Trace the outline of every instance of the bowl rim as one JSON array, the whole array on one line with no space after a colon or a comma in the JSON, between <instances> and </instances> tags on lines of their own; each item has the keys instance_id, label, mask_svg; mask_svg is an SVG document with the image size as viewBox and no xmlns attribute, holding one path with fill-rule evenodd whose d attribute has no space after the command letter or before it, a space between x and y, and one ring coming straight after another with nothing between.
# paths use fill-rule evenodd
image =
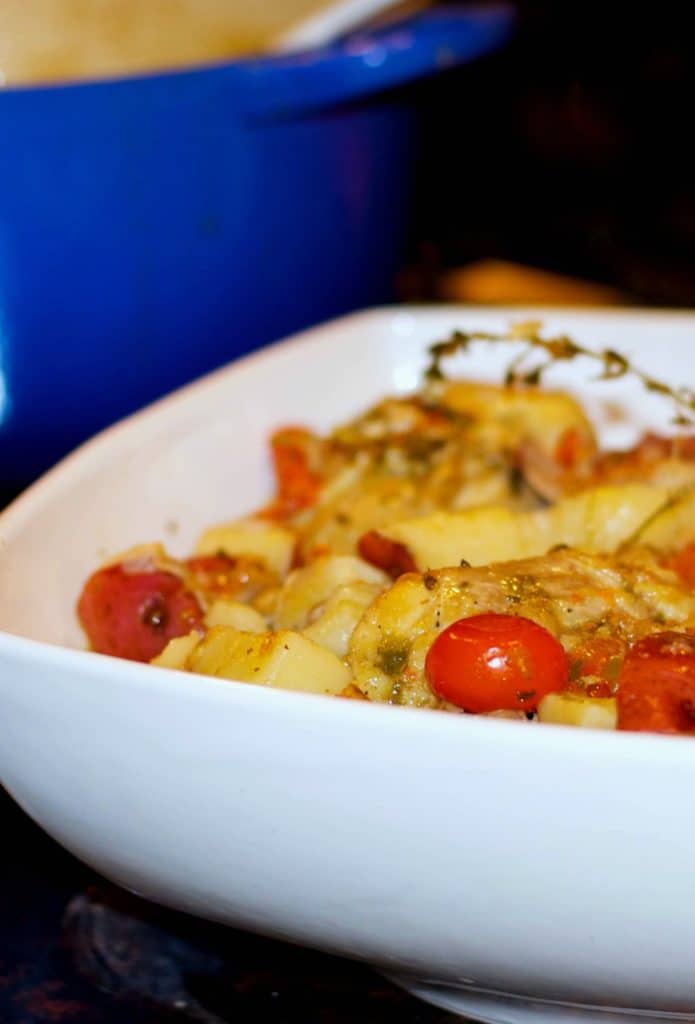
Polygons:
<instances>
[{"instance_id":1,"label":"bowl rim","mask_svg":"<svg viewBox=\"0 0 695 1024\"><path fill-rule=\"evenodd\" d=\"M349 728L364 728L365 722L372 723L396 740L406 734L421 735L424 730L446 742L488 736L523 754L540 746L547 752L567 752L587 757L600 752L632 763L643 763L646 756L666 764L683 765L685 758L695 758L695 743L687 736L580 729L544 723L540 730L534 724L463 714L445 714L429 709L394 706L296 691L286 691L230 680L190 674L49 643L0 630L0 658L51 669L105 677L133 690L135 694L147 691L187 700L242 705L272 714L294 713L303 701L308 713ZM456 316L456 305L425 304L381 306L355 312L312 328L244 356L192 382L99 432L55 465L0 513L0 529L14 530L33 515L35 505L45 505L70 486L73 476L98 461L105 450L141 431L144 424L157 423L163 411L186 403L191 396L221 386L228 377L271 360L276 352L303 348L323 338L326 331L387 323L401 315L424 318L429 315ZM640 321L644 319L690 321L695 329L695 312L677 309L589 309L581 307L476 306L459 307L466 317L493 313L501 317L568 317L593 323L608 319Z\"/></svg>"}]
</instances>

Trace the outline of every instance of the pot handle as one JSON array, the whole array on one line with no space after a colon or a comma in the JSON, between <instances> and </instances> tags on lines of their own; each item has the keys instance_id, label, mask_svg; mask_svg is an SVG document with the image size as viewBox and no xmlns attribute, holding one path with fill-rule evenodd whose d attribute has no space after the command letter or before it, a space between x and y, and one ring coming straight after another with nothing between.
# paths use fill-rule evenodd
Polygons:
<instances>
[{"instance_id":1,"label":"pot handle","mask_svg":"<svg viewBox=\"0 0 695 1024\"><path fill-rule=\"evenodd\" d=\"M463 64L498 48L510 38L514 25L514 11L506 2L481 6L450 7L427 10L400 23L363 34L354 34L326 48L250 61L243 65L246 79L242 106L247 115L295 117L325 108L353 102L448 68Z\"/></svg>"}]
</instances>

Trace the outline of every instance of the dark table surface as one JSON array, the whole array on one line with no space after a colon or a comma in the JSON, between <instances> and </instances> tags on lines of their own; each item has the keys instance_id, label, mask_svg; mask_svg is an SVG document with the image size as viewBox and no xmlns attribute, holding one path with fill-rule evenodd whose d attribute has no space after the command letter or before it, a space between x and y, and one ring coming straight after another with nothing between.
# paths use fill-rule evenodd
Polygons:
<instances>
[{"instance_id":1,"label":"dark table surface","mask_svg":"<svg viewBox=\"0 0 695 1024\"><path fill-rule=\"evenodd\" d=\"M0 791L0 825L2 841L0 888L0 1023L9 1024L182 1024L263 1024L449 1024L455 1019L412 999L364 966L224 928L158 908L107 883L58 847Z\"/></svg>"}]
</instances>

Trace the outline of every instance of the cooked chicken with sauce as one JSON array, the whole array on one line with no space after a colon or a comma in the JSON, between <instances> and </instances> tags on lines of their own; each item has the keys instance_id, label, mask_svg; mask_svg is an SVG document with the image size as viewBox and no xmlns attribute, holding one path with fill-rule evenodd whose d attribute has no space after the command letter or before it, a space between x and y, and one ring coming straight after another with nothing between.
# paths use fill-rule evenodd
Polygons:
<instances>
[{"instance_id":1,"label":"cooked chicken with sauce","mask_svg":"<svg viewBox=\"0 0 695 1024\"><path fill-rule=\"evenodd\" d=\"M599 641L614 645L614 655L621 654L645 635L666 630L695 628L695 593L686 593L673 572L662 568L649 552L635 551L632 557L599 556L568 549L529 559L497 563L477 568L445 568L421 574L404 574L372 604L353 631L348 658L357 685L369 698L419 706L440 706L442 702L430 687L425 670L425 659L436 637L454 622L484 613L520 616L537 623L557 639L574 662L580 664L585 653ZM581 686L583 672L575 667L574 682Z\"/></svg>"}]
</instances>

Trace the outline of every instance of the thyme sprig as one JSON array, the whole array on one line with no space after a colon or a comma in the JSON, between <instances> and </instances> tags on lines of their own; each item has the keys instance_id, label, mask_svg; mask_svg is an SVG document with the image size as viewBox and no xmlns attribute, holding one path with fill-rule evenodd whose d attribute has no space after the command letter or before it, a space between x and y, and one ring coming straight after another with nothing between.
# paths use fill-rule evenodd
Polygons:
<instances>
[{"instance_id":1,"label":"thyme sprig","mask_svg":"<svg viewBox=\"0 0 695 1024\"><path fill-rule=\"evenodd\" d=\"M526 347L513 360L506 372L504 382L506 387L531 387L540 385L547 370L558 363L584 357L601 365L597 380L615 380L629 374L641 382L647 391L662 395L674 404L676 411L672 422L681 427L695 427L695 390L686 387L674 388L631 365L626 357L612 349L592 349L579 344L564 334L546 337L542 336L542 321L525 321L511 326L507 332L497 333L482 331L455 331L447 340L433 344L429 350L431 361L425 372L426 380L432 382L445 379L442 363L447 358L459 353L466 353L473 342L480 341L494 343L520 343ZM532 354L541 358L528 358Z\"/></svg>"}]
</instances>

